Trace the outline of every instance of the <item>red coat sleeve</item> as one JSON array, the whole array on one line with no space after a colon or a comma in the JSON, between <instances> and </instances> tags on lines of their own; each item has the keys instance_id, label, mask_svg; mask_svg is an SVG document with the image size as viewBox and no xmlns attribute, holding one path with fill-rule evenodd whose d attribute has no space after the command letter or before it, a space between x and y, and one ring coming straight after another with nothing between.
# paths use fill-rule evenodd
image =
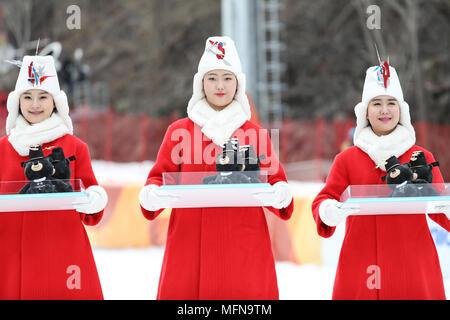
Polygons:
<instances>
[{"instance_id":1,"label":"red coat sleeve","mask_svg":"<svg viewBox=\"0 0 450 320\"><path fill-rule=\"evenodd\" d=\"M77 144L76 153L75 155L76 159L74 162L75 166L75 175L74 179L81 179L81 180L85 189L92 185L99 185L94 174L91 163L91 160L87 144L83 142ZM104 210L94 214L89 214L79 213L82 220L85 225L96 225L101 219L103 215Z\"/></svg>"},{"instance_id":2,"label":"red coat sleeve","mask_svg":"<svg viewBox=\"0 0 450 320\"><path fill-rule=\"evenodd\" d=\"M340 197L350 183L344 160L341 153L336 156L326 180L326 184L313 201L312 206L312 211L313 217L316 223L317 231L319 235L326 238L332 236L335 231L336 227L331 227L327 225L320 219L319 212L319 208L322 202L327 199L334 199L340 202Z\"/></svg>"},{"instance_id":3,"label":"red coat sleeve","mask_svg":"<svg viewBox=\"0 0 450 320\"><path fill-rule=\"evenodd\" d=\"M176 139L172 139L173 125L170 125L167 130L164 137L163 141L158 152L157 159L148 176L145 185L154 184L160 186L162 185L162 174L165 172L176 172L180 171L180 162L181 156L174 153L176 152L175 146L179 141ZM149 211L145 209L141 206L141 210L145 218L152 220L156 218L164 209L162 209L155 211Z\"/></svg>"},{"instance_id":4,"label":"red coat sleeve","mask_svg":"<svg viewBox=\"0 0 450 320\"><path fill-rule=\"evenodd\" d=\"M266 141L261 142L257 145L261 146L261 143L266 143L267 156L267 160L265 159L262 160L260 165L262 170L266 170L268 173L268 183L272 185L278 182L283 181L288 182L283 168L274 150L268 131L266 130L267 134L265 135ZM273 213L283 220L287 220L291 217L294 207L294 201L292 200L289 206L285 208L279 209L272 207L266 207L269 211ZM258 156L261 156L261 150L257 150L259 151Z\"/></svg>"},{"instance_id":5,"label":"red coat sleeve","mask_svg":"<svg viewBox=\"0 0 450 320\"><path fill-rule=\"evenodd\" d=\"M450 221L445 214L441 213L442 214L429 214L428 216L446 230L450 232ZM433 183L444 183L444 181L441 173L438 166L435 166L432 171L433 175ZM428 163L432 163L436 161L432 153L427 151L424 151L427 162Z\"/></svg>"}]
</instances>

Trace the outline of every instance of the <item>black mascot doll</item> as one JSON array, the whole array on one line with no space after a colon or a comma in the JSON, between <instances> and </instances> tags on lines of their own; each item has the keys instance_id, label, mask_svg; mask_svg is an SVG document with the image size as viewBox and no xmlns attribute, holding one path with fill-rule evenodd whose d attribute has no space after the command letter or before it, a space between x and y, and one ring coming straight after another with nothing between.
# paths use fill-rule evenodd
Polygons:
<instances>
[{"instance_id":1,"label":"black mascot doll","mask_svg":"<svg viewBox=\"0 0 450 320\"><path fill-rule=\"evenodd\" d=\"M392 190L391 197L412 197L420 195L416 187L411 182L413 178L413 173L409 165L405 164L401 164L396 156L392 156L386 160L385 164L387 175L381 179L386 182Z\"/></svg>"},{"instance_id":2,"label":"black mascot doll","mask_svg":"<svg viewBox=\"0 0 450 320\"><path fill-rule=\"evenodd\" d=\"M29 161L22 163L25 173L26 178L30 181L18 192L21 194L44 193L68 192L73 191L72 185L61 180L52 180L55 172L54 166L53 166L49 157L44 157L42 149L40 146L30 147L29 157Z\"/></svg>"},{"instance_id":3,"label":"black mascot doll","mask_svg":"<svg viewBox=\"0 0 450 320\"><path fill-rule=\"evenodd\" d=\"M265 156L263 155L258 157L252 145L246 145L241 147L244 153L244 163L245 167L243 173L249 177L251 183L259 183L261 182L258 178L260 174L260 160L262 160Z\"/></svg>"},{"instance_id":4,"label":"black mascot doll","mask_svg":"<svg viewBox=\"0 0 450 320\"><path fill-rule=\"evenodd\" d=\"M433 177L432 171L434 166L439 166L438 162L429 163L429 165L426 160L425 155L423 151L415 151L412 155L409 162L410 167L413 172L414 177L413 182L416 183L432 183Z\"/></svg>"},{"instance_id":5,"label":"black mascot doll","mask_svg":"<svg viewBox=\"0 0 450 320\"><path fill-rule=\"evenodd\" d=\"M410 159L409 165L413 173L413 178L412 183L417 184L417 188L422 196L438 196L439 194L431 185L433 180L433 176L432 171L434 166L439 166L439 162L427 163L425 155L423 151L414 151Z\"/></svg>"},{"instance_id":6,"label":"black mascot doll","mask_svg":"<svg viewBox=\"0 0 450 320\"><path fill-rule=\"evenodd\" d=\"M203 178L203 184L229 184L250 183L251 181L250 177L243 173L245 169L245 155L244 151L239 148L238 140L235 138L226 142L223 148L222 153L218 154L216 164L217 175L210 176Z\"/></svg>"},{"instance_id":7,"label":"black mascot doll","mask_svg":"<svg viewBox=\"0 0 450 320\"><path fill-rule=\"evenodd\" d=\"M70 162L75 160L75 156L72 156L68 158L65 158L64 150L60 147L53 149L52 152L49 157L55 169L55 173L53 175L54 180L55 179L68 180L72 177L71 176Z\"/></svg>"}]
</instances>

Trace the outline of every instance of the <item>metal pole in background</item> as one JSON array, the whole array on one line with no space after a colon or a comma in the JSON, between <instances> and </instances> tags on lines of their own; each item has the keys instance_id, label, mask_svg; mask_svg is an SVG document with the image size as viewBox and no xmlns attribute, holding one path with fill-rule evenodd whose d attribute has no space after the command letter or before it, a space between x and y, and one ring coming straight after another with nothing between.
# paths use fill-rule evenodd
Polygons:
<instances>
[{"instance_id":1,"label":"metal pole in background","mask_svg":"<svg viewBox=\"0 0 450 320\"><path fill-rule=\"evenodd\" d=\"M279 21L279 11L281 6L278 0L222 0L222 33L234 39L240 56L243 69L247 79L247 91L253 99L258 110L262 122L267 126L281 128L283 117L282 91L285 89L281 79L285 66L281 61L280 52L285 49L280 39L281 25Z\"/></svg>"},{"instance_id":2,"label":"metal pole in background","mask_svg":"<svg viewBox=\"0 0 450 320\"><path fill-rule=\"evenodd\" d=\"M240 56L243 71L246 76L246 90L250 95L254 101L256 106L259 107L259 103L257 91L258 65L257 66L256 56L257 44L255 35L256 31L255 10L255 0L222 0L221 5L222 34L231 37L234 41Z\"/></svg>"}]
</instances>

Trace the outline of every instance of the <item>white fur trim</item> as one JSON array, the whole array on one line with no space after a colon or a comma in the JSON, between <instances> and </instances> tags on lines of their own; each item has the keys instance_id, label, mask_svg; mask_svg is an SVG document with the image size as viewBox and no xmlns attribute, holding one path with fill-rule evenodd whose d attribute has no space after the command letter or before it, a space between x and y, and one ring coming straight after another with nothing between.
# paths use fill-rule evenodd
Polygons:
<instances>
[{"instance_id":1,"label":"white fur trim","mask_svg":"<svg viewBox=\"0 0 450 320\"><path fill-rule=\"evenodd\" d=\"M384 164L385 160L392 156L400 157L403 154L415 144L415 135L412 135L410 130L408 130L404 125L398 124L394 131L387 135L383 136L378 136L372 131L371 127L366 127L360 131L358 135L355 134L354 144L369 155L369 156L374 162L377 167L384 171L387 171Z\"/></svg>"},{"instance_id":2,"label":"white fur trim","mask_svg":"<svg viewBox=\"0 0 450 320\"><path fill-rule=\"evenodd\" d=\"M6 133L9 135L12 129L16 127L16 122L18 118L19 114L19 99L20 95L16 91L12 91L8 96L7 104L8 114L6 122ZM72 121L69 115L69 107L67 97L64 91L61 90L58 95L53 95L54 103L59 115L64 122L69 131L68 133L73 134L73 128Z\"/></svg>"},{"instance_id":3,"label":"white fur trim","mask_svg":"<svg viewBox=\"0 0 450 320\"><path fill-rule=\"evenodd\" d=\"M245 74L241 73L236 75L237 81L237 89L236 93L234 97L234 101L238 101L248 120L250 120L251 116L251 110L250 106L245 90L245 80L246 82ZM204 73L195 73L193 81L193 94L191 98L188 103L187 112L189 114L197 103L202 100L206 98L204 93L203 86L203 81Z\"/></svg>"},{"instance_id":4,"label":"white fur trim","mask_svg":"<svg viewBox=\"0 0 450 320\"><path fill-rule=\"evenodd\" d=\"M11 129L15 127L17 118L19 114L19 95L14 91L13 91L9 93L7 101L7 105L8 115L6 121L6 132L9 136Z\"/></svg>"},{"instance_id":5,"label":"white fur trim","mask_svg":"<svg viewBox=\"0 0 450 320\"><path fill-rule=\"evenodd\" d=\"M72 121L69 115L69 108L67 96L63 90L62 90L58 93L60 94L53 95L54 102L59 115L63 120L69 130L69 134L73 134L73 126Z\"/></svg>"},{"instance_id":6,"label":"white fur trim","mask_svg":"<svg viewBox=\"0 0 450 320\"><path fill-rule=\"evenodd\" d=\"M188 113L188 117L195 123L201 127L203 134L212 140L217 146L223 146L235 131L245 123L248 119L241 106L235 99L227 107L220 111L217 111L210 107L205 98L196 103Z\"/></svg>"},{"instance_id":7,"label":"white fur trim","mask_svg":"<svg viewBox=\"0 0 450 320\"><path fill-rule=\"evenodd\" d=\"M409 104L405 101L401 101L399 102L400 106L400 116L399 123L405 127L409 132L409 133L414 139L415 141L415 132L414 128L411 123L410 111Z\"/></svg>"},{"instance_id":8,"label":"white fur trim","mask_svg":"<svg viewBox=\"0 0 450 320\"><path fill-rule=\"evenodd\" d=\"M29 156L29 147L35 145L41 145L45 143L50 142L71 132L64 121L59 115L58 113L54 112L49 118L39 123L31 125L20 114L15 121L15 127L12 129L8 139L15 150L22 156Z\"/></svg>"},{"instance_id":9,"label":"white fur trim","mask_svg":"<svg viewBox=\"0 0 450 320\"><path fill-rule=\"evenodd\" d=\"M356 105L354 109L356 117L356 126L354 136L354 141L356 141L362 130L369 126L369 123L367 119L367 105L361 102ZM400 109L400 115L399 124L403 125L409 132L409 135L415 140L415 131L411 123L411 121L408 102L403 101L399 101Z\"/></svg>"},{"instance_id":10,"label":"white fur trim","mask_svg":"<svg viewBox=\"0 0 450 320\"><path fill-rule=\"evenodd\" d=\"M235 100L240 103L242 109L245 113L249 121L251 117L251 110L247 95L246 94L246 78L244 73L240 73L236 75L237 81L238 82L237 89L234 99Z\"/></svg>"}]
</instances>

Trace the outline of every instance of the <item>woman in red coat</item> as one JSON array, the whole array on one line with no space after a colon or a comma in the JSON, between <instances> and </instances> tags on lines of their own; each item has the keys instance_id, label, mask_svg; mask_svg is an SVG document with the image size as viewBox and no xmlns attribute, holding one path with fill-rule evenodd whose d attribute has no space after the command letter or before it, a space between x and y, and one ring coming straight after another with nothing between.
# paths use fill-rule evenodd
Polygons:
<instances>
[{"instance_id":1,"label":"woman in red coat","mask_svg":"<svg viewBox=\"0 0 450 320\"><path fill-rule=\"evenodd\" d=\"M240 145L253 144L257 155L266 155L267 159L262 160L261 169L269 172L268 181L273 187L274 193L258 196L269 210L282 219L289 219L293 210L293 203L284 172L272 148L268 132L250 121L250 109L245 92L245 79L233 40L227 37L211 37L206 42L206 46L194 79L193 95L188 105L188 117L177 121L169 126L159 151L157 159L140 194L140 202L144 216L153 221L164 208L170 207L173 198L157 188L162 185L162 174L166 172L196 172L215 171L216 155L222 151L222 146L229 138L237 137ZM274 260L263 207L207 207L199 208L172 209L157 298L162 299L278 299L278 291Z\"/></svg>"},{"instance_id":2,"label":"woman in red coat","mask_svg":"<svg viewBox=\"0 0 450 320\"><path fill-rule=\"evenodd\" d=\"M361 102L355 108L357 123L354 138L354 146L347 149L336 156L324 187L312 203L312 211L319 235L323 237L332 237L337 225L346 219L345 234L337 268L333 293L333 299L445 299L442 274L436 249L427 224L426 214L372 215L350 215L358 208L342 209L339 202L340 196L349 185L370 185L383 184L382 177L386 175L385 160L395 155L401 163L409 162L414 151L423 151L428 163L436 161L431 153L415 144L415 133L410 121L409 106L404 100L398 77L395 69L385 64L367 69ZM429 214L430 218L447 230L450 230L450 222L446 214ZM434 183L442 183L443 179L438 168L433 167Z\"/></svg>"},{"instance_id":3,"label":"woman in red coat","mask_svg":"<svg viewBox=\"0 0 450 320\"><path fill-rule=\"evenodd\" d=\"M41 145L44 156L48 156L55 148L61 147L66 157L74 155L76 159L70 162L71 179L81 179L88 195L87 200L73 205L77 210L17 212L0 212L0 299L103 299L101 287L89 240L83 225L95 225L100 221L107 199L104 189L98 185L92 169L87 145L72 135L73 130L66 95L60 88L52 56L25 56L14 91L9 94L7 103L8 115L6 126L7 136L0 139L0 182L27 181L21 163L29 160L29 151L31 146Z\"/></svg>"}]
</instances>

